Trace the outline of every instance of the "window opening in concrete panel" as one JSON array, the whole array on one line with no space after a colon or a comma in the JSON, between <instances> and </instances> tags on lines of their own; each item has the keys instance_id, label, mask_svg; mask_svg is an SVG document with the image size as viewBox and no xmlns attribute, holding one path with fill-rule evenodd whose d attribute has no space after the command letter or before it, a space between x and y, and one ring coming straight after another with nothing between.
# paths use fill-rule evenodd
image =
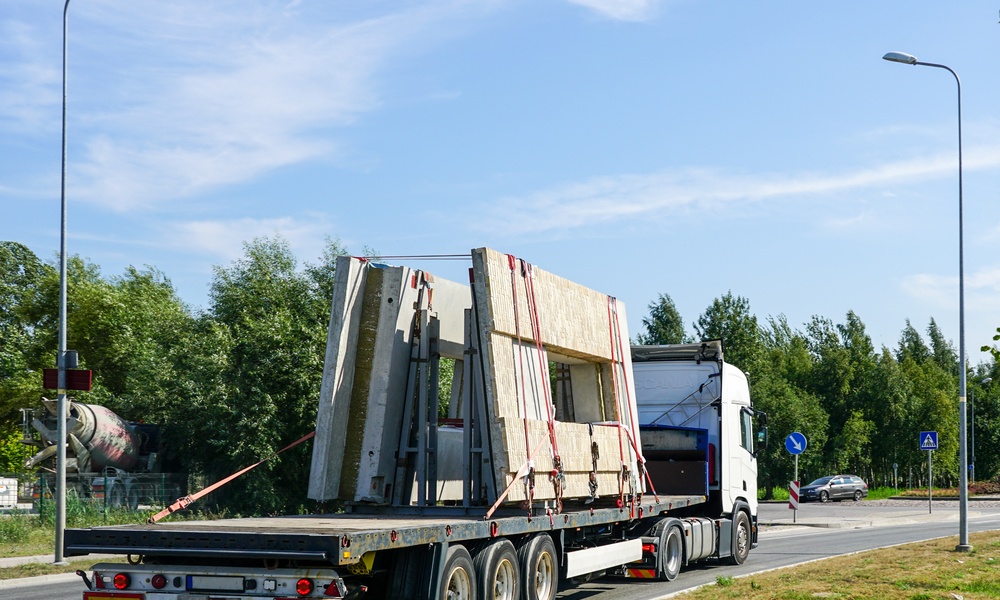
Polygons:
<instances>
[{"instance_id":1,"label":"window opening in concrete panel","mask_svg":"<svg viewBox=\"0 0 1000 600\"><path fill-rule=\"evenodd\" d=\"M610 376L610 370L607 365L560 356L555 356L550 351L550 357L554 357L555 361L550 361L550 373L552 373L552 391L556 412L556 420L563 422L588 423L605 421L614 419L613 398L609 397L608 387L602 383Z\"/></svg>"}]
</instances>

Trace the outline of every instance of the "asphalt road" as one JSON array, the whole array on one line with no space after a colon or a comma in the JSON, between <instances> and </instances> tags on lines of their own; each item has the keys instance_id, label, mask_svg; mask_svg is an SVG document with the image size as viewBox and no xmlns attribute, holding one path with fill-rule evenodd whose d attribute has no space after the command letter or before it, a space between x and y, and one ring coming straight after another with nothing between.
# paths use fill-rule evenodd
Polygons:
<instances>
[{"instance_id":1,"label":"asphalt road","mask_svg":"<svg viewBox=\"0 0 1000 600\"><path fill-rule=\"evenodd\" d=\"M697 586L714 583L719 576L739 576L858 551L942 537L958 535L958 507L956 502L935 501L929 514L927 501L864 501L859 503L804 504L793 516L786 504L765 504L760 506L760 543L743 566L729 566L710 561L702 565L685 568L675 582L651 582L606 578L563 590L558 595L559 600L656 600ZM76 576L54 576L0 587L0 597L13 600L80 600L84 586ZM1000 501L994 502L969 502L969 532L1000 529Z\"/></svg>"},{"instance_id":2,"label":"asphalt road","mask_svg":"<svg viewBox=\"0 0 1000 600\"><path fill-rule=\"evenodd\" d=\"M557 597L561 600L657 600L704 584L713 584L720 575L735 577L855 552L948 536L958 536L959 520L958 503L953 501L935 501L929 513L928 501L907 501L850 502L823 504L803 504L793 517L786 504L762 504L759 509L759 519L762 524L759 544L744 565L731 566L712 561L683 569L678 579L672 582L650 582L630 580L604 579L561 591ZM969 502L969 532L1000 529L1000 502Z\"/></svg>"}]
</instances>

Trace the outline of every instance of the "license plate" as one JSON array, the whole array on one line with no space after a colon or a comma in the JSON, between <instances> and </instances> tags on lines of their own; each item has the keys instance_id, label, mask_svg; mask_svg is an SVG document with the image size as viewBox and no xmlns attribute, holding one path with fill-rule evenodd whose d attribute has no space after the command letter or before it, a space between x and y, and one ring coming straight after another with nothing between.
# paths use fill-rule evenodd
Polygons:
<instances>
[{"instance_id":1,"label":"license plate","mask_svg":"<svg viewBox=\"0 0 1000 600\"><path fill-rule=\"evenodd\" d=\"M187 590L192 591L235 591L242 592L244 589L244 577L223 576L187 575Z\"/></svg>"}]
</instances>

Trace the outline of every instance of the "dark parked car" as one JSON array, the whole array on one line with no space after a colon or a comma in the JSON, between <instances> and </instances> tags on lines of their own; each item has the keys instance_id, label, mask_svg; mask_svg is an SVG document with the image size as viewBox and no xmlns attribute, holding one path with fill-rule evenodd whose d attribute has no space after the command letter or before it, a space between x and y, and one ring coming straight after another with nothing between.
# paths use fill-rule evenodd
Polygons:
<instances>
[{"instance_id":1,"label":"dark parked car","mask_svg":"<svg viewBox=\"0 0 1000 600\"><path fill-rule=\"evenodd\" d=\"M855 501L859 501L868 495L868 486L860 477L853 475L837 475L822 477L800 488L800 501L814 501L827 502L831 500L838 500L851 498Z\"/></svg>"}]
</instances>

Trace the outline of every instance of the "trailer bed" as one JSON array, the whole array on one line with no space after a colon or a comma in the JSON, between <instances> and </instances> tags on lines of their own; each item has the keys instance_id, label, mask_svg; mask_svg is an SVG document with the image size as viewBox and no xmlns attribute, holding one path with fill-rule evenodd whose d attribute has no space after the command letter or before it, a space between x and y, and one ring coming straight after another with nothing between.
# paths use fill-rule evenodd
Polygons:
<instances>
[{"instance_id":1,"label":"trailer bed","mask_svg":"<svg viewBox=\"0 0 1000 600\"><path fill-rule=\"evenodd\" d=\"M365 553L442 542L457 542L630 521L706 502L705 495L689 496L661 496L644 501L630 512L629 508L588 508L568 510L558 514L537 511L534 516L511 514L485 519L483 515L426 514L412 515L386 514L332 514L122 525L65 530L65 555L75 556L97 553L160 557L211 558L320 561L339 566L357 564Z\"/></svg>"}]
</instances>

